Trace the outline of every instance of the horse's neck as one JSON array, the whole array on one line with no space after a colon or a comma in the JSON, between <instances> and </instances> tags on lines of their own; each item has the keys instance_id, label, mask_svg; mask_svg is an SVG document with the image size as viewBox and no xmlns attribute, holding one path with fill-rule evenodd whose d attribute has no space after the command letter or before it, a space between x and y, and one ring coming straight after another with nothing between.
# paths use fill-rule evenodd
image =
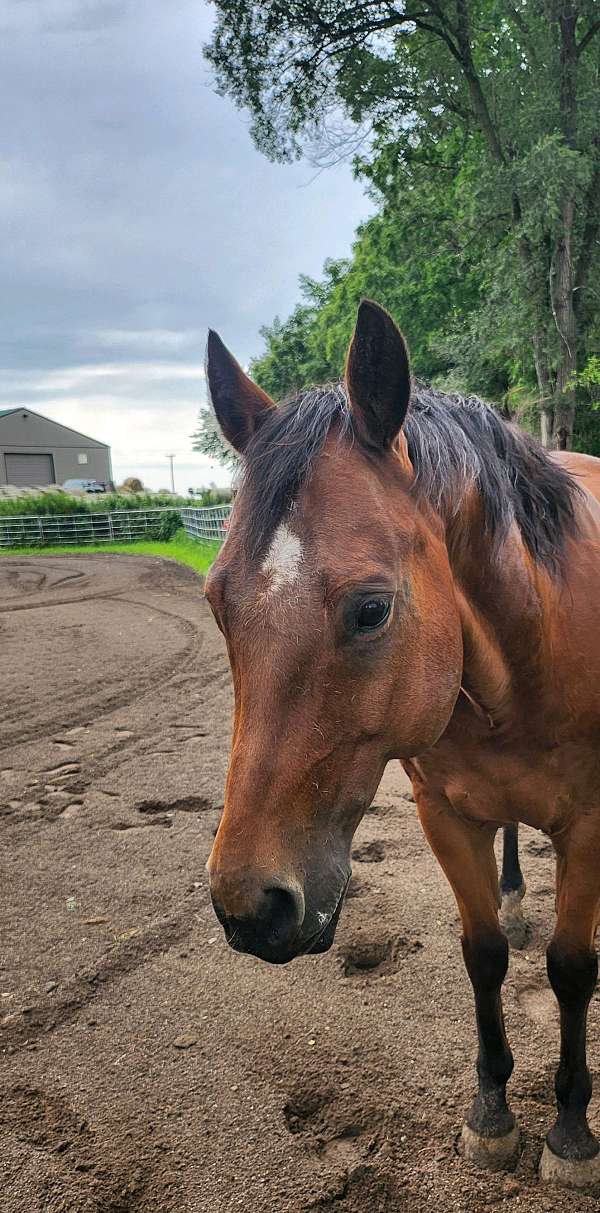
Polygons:
<instances>
[{"instance_id":1,"label":"horse's neck","mask_svg":"<svg viewBox=\"0 0 600 1213\"><path fill-rule=\"evenodd\" d=\"M515 523L499 552L493 552L485 530L477 493L473 493L446 526L446 540L462 625L464 648L463 691L457 706L457 722L479 717L479 728L496 728L515 739L522 735L546 745L549 738L567 734L574 720L583 718L592 722L600 720L600 645L598 641L597 603L600 599L600 512L593 499L586 497L578 506L578 538L565 539L562 574L552 574L532 558Z\"/></svg>"},{"instance_id":2,"label":"horse's neck","mask_svg":"<svg viewBox=\"0 0 600 1213\"><path fill-rule=\"evenodd\" d=\"M499 727L520 718L534 691L542 695L546 669L543 654L545 611L550 609L544 575L539 576L516 531L509 536L500 554L491 554L487 543L470 546L465 542L449 545L463 634L464 656L462 689L475 710L492 727Z\"/></svg>"}]
</instances>

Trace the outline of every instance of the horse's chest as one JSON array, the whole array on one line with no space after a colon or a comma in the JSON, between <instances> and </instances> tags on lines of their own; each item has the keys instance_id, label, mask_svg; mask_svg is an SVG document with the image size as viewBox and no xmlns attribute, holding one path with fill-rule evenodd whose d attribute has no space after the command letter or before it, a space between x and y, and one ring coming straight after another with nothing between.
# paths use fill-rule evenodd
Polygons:
<instances>
[{"instance_id":1,"label":"horse's chest","mask_svg":"<svg viewBox=\"0 0 600 1213\"><path fill-rule=\"evenodd\" d=\"M600 750L580 745L566 745L545 751L536 752L515 750L508 753L491 745L470 750L449 748L446 753L420 763L425 784L432 790L435 786L447 798L461 817L478 822L493 822L499 824L520 821L547 832L561 828L577 809L600 807Z\"/></svg>"}]
</instances>

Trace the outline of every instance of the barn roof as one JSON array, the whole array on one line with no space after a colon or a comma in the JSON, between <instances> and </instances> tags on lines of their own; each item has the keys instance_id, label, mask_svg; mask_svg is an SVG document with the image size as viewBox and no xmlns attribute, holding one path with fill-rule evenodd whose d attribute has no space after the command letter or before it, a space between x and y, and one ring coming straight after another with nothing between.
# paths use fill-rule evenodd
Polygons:
<instances>
[{"instance_id":1,"label":"barn roof","mask_svg":"<svg viewBox=\"0 0 600 1213\"><path fill-rule=\"evenodd\" d=\"M57 426L63 430L75 435L78 439L82 439L92 443L97 447L101 447L109 450L111 445L100 440L92 437L63 424L63 423L54 418L50 418L34 410L25 404L17 405L9 408L0 409L0 419L9 415L21 412L25 412L33 417Z\"/></svg>"}]
</instances>

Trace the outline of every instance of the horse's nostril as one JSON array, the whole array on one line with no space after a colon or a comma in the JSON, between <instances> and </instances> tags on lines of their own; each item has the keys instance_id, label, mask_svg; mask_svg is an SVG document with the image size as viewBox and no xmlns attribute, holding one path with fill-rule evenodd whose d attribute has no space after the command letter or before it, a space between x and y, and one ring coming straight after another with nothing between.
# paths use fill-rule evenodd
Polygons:
<instances>
[{"instance_id":1,"label":"horse's nostril","mask_svg":"<svg viewBox=\"0 0 600 1213\"><path fill-rule=\"evenodd\" d=\"M290 951L301 929L304 917L304 899L301 891L278 884L265 886L259 883L249 890L247 909L238 893L235 915L231 913L221 889L212 888L211 895L215 912L224 929L227 940L237 951L248 952L275 962L284 962L290 958Z\"/></svg>"},{"instance_id":2,"label":"horse's nostril","mask_svg":"<svg viewBox=\"0 0 600 1213\"><path fill-rule=\"evenodd\" d=\"M264 889L262 902L257 918L272 945L282 945L290 942L296 935L301 924L302 916L301 898L291 890L280 886L271 886Z\"/></svg>"}]
</instances>

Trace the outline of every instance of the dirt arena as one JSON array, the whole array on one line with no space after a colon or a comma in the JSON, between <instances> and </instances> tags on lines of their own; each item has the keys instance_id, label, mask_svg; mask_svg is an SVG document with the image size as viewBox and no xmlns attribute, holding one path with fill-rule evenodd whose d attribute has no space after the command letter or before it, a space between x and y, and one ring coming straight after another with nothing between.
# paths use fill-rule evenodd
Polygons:
<instances>
[{"instance_id":1,"label":"dirt arena","mask_svg":"<svg viewBox=\"0 0 600 1213\"><path fill-rule=\"evenodd\" d=\"M456 1142L474 1084L475 1033L470 991L461 961L457 916L448 888L422 837L402 770L392 763L355 840L353 881L332 951L276 969L229 951L211 909L204 868L222 803L231 713L230 683L224 645L203 601L201 581L190 571L158 559L102 556L0 558L1 733L0 738L0 1208L3 1213L283 1213L423 1213L427 1210L477 1212L497 1204L532 1213L592 1213L596 1200L539 1186L535 1175L544 1135L554 1115L553 1072L558 1050L557 1014L546 982L543 949L551 927L553 874L549 847L539 834L522 832L532 934L526 950L513 953L504 995L507 1023L516 1061L510 1096L521 1125L524 1151L514 1176L486 1176L465 1165ZM592 1003L590 1037L592 1069L599 1056L598 998ZM598 1075L591 1121L600 1130Z\"/></svg>"}]
</instances>

